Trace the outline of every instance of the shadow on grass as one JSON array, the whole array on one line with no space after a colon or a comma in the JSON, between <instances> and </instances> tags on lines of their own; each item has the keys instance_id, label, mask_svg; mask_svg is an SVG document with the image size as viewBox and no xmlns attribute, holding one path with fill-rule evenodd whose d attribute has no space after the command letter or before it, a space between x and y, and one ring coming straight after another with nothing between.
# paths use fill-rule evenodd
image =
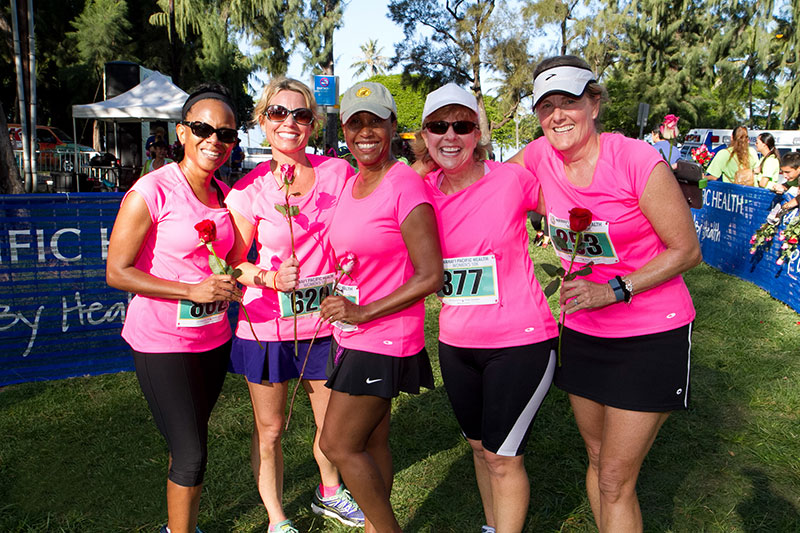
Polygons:
<instances>
[{"instance_id":1,"label":"shadow on grass","mask_svg":"<svg viewBox=\"0 0 800 533\"><path fill-rule=\"evenodd\" d=\"M786 499L777 494L772 490L770 481L765 472L759 469L746 469L743 473L750 479L752 488L750 498L739 503L736 510L741 517L744 531L748 533L776 532L781 531L800 531L800 516L792 504Z\"/></svg>"}]
</instances>

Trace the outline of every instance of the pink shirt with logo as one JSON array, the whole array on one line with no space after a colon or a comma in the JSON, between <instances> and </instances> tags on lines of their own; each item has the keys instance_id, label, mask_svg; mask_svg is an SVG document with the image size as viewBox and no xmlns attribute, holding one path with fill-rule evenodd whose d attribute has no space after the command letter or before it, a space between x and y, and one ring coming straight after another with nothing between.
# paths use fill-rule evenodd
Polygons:
<instances>
[{"instance_id":1,"label":"pink shirt with logo","mask_svg":"<svg viewBox=\"0 0 800 533\"><path fill-rule=\"evenodd\" d=\"M591 185L579 188L568 181L561 156L543 136L529 144L524 151L525 166L539 179L545 197L550 235L558 235L568 242L574 242L575 233L569 230L568 211L576 207L588 208L593 214L592 226L587 230L584 245L579 251L573 271L594 260L591 274L584 277L590 281L605 283L616 275L624 276L640 268L667 248L642 212L639 203L650 175L656 165L663 162L663 158L644 142L616 134L603 133L600 138L600 151ZM567 316L566 326L579 332L595 336L617 338L667 331L689 324L695 318L695 311L687 288L681 276L677 276L649 290L634 295L631 305L621 301L602 308L581 310ZM570 249L557 250L565 270L569 264Z\"/></svg>"},{"instance_id":2,"label":"pink shirt with logo","mask_svg":"<svg viewBox=\"0 0 800 533\"><path fill-rule=\"evenodd\" d=\"M299 339L311 339L319 322L319 305L325 294L320 290L324 281L318 276L335 273L336 263L329 237L331 219L345 183L354 173L352 167L343 159L307 154L315 173L315 181L311 190L302 196L289 198L289 205L299 207L299 214L292 217L296 256L300 264L301 287L297 291L296 308L298 312L297 330ZM291 256L291 240L287 218L275 208L276 204L285 205L285 192L281 189L267 162L261 164L236 183L226 199L227 206L255 226L255 242L258 255L255 265L265 270L277 270L282 262ZM245 287L243 299L259 340L274 341L294 340L293 318L291 314L291 293L278 293L270 287ZM246 319L240 309L236 337L255 341ZM328 324L323 324L319 336L331 335ZM282 181L280 170L275 172Z\"/></svg>"},{"instance_id":3,"label":"pink shirt with logo","mask_svg":"<svg viewBox=\"0 0 800 533\"><path fill-rule=\"evenodd\" d=\"M420 204L432 203L427 188L418 174L405 164L396 162L369 196L359 199L352 198L355 179L348 180L335 213L331 231L331 242L338 258L351 251L358 257L351 279L345 277L342 284L357 288L359 304L364 305L385 297L404 284L415 272L399 227L412 210ZM359 325L356 330L349 332L334 328L334 336L341 347L398 357L413 356L424 348L425 301L421 300L400 311Z\"/></svg>"},{"instance_id":4,"label":"pink shirt with logo","mask_svg":"<svg viewBox=\"0 0 800 533\"><path fill-rule=\"evenodd\" d=\"M487 172L482 178L465 189L449 196L438 189L442 171L431 172L426 179L434 204L445 265L445 286L439 294L443 304L439 317L439 340L452 346L475 348L495 348L526 345L543 341L557 336L557 327L543 292L535 276L529 250L529 239L526 227L526 212L536 208L540 189L538 182L531 173L517 165L485 161Z\"/></svg>"},{"instance_id":5,"label":"pink shirt with logo","mask_svg":"<svg viewBox=\"0 0 800 533\"><path fill-rule=\"evenodd\" d=\"M210 253L206 247L201 245L195 225L206 218L216 224L217 240L212 244L218 256L224 258L233 245L234 236L231 218L227 208L211 208L202 203L195 195L177 163L170 163L140 178L128 192L136 191L146 203L153 225L144 242L135 263L135 267L158 278L187 283L199 283L213 274L208 263ZM136 295L128 306L122 336L134 350L147 353L201 352L216 348L230 339L231 331L227 315L228 302L217 302L206 304ZM227 192L227 186L217 181L223 193Z\"/></svg>"}]
</instances>

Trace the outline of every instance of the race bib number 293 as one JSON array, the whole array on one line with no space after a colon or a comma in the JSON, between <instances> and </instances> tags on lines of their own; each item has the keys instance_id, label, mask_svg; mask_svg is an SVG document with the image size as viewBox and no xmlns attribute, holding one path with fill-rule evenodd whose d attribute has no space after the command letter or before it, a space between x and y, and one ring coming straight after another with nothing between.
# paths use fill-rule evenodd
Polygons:
<instances>
[{"instance_id":1,"label":"race bib number 293","mask_svg":"<svg viewBox=\"0 0 800 533\"><path fill-rule=\"evenodd\" d=\"M609 234L609 223L605 221L592 221L591 225L583 234L583 238L575 257L576 262L583 263L592 262L596 264L617 264L619 260ZM549 232L557 255L569 262L575 243L577 234L569 228L569 220L560 218L550 213L548 218Z\"/></svg>"}]
</instances>

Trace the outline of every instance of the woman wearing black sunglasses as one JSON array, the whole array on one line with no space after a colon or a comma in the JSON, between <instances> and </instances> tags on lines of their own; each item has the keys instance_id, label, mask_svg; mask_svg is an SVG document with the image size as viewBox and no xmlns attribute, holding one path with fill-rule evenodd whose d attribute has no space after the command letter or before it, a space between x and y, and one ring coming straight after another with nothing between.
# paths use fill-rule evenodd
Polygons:
<instances>
[{"instance_id":1,"label":"woman wearing black sunglasses","mask_svg":"<svg viewBox=\"0 0 800 533\"><path fill-rule=\"evenodd\" d=\"M122 335L132 348L137 376L158 428L167 441L170 457L167 491L168 522L160 532L183 533L195 532L207 454L208 421L223 384L229 360L231 331L227 315L229 302L239 300L241 295L232 276L213 274L209 265L210 250L198 244L198 224L202 222L209 230L205 235L219 255L225 255L234 243L234 228L223 200L226 186L213 178L215 172L228 158L236 136L234 107L227 90L219 85L203 85L190 95L183 107L183 120L176 128L178 138L185 147L185 156L180 163L170 163L140 178L123 199L109 242L107 265L107 281L110 286L136 294L128 307Z\"/></svg>"},{"instance_id":2,"label":"woman wearing black sunglasses","mask_svg":"<svg viewBox=\"0 0 800 533\"><path fill-rule=\"evenodd\" d=\"M487 524L482 531L509 533L522 531L528 508L529 484L522 457L533 420L552 382L555 363L551 340L557 335L556 325L535 275L529 254L525 214L537 206L539 188L531 174L518 166L485 161L486 147L480 144L476 97L454 84L448 84L428 94L423 111L423 129L417 136L415 155L424 164L438 169L424 176L434 204L444 260L444 285L439 295L443 305L439 317L439 357L444 384L457 419L473 451L473 460Z\"/></svg>"},{"instance_id":3,"label":"woman wearing black sunglasses","mask_svg":"<svg viewBox=\"0 0 800 533\"><path fill-rule=\"evenodd\" d=\"M236 229L236 240L228 260L244 272L239 279L245 286L243 299L261 345L255 339L245 317L241 315L234 339L231 360L232 372L244 375L250 392L254 415L251 461L259 492L269 516L269 531L297 532L283 510L281 498L283 491L283 459L281 444L289 380L299 377L307 353L308 359L303 376L303 385L309 397L317 427L313 450L322 481L315 491L311 506L315 513L332 517L349 526L363 525L363 514L342 485L337 468L321 453L318 443L330 393L324 386L326 360L330 345L330 327L325 322L309 353L309 345L319 322L318 308L326 287L332 280L336 263L328 238L331 218L346 179L354 173L347 161L306 153L306 147L317 123L316 104L310 88L296 80L277 77L268 84L254 111L254 118L262 128L272 149L272 160L261 164L237 182L227 199ZM288 191L290 205L298 210L291 222L275 207L285 205ZM295 297L299 357L295 357L292 291ZM247 255L255 238L259 255L255 263L248 262ZM291 167L293 171L287 192L282 168Z\"/></svg>"}]
</instances>

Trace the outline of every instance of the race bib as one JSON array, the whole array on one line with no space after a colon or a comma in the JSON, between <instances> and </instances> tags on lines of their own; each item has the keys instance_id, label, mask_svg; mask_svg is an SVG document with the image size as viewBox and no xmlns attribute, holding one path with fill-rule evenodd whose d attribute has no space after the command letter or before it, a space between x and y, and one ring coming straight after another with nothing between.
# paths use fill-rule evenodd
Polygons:
<instances>
[{"instance_id":1,"label":"race bib","mask_svg":"<svg viewBox=\"0 0 800 533\"><path fill-rule=\"evenodd\" d=\"M605 221L592 221L590 226L583 234L583 239L575 257L576 263L587 263L591 261L597 264L617 264L619 260L609 235L609 223ZM550 236L557 255L564 260L569 261L575 244L577 233L570 229L569 220L560 218L550 213L548 219L548 224ZM556 236L562 240L566 247L559 246L559 242Z\"/></svg>"},{"instance_id":2,"label":"race bib","mask_svg":"<svg viewBox=\"0 0 800 533\"><path fill-rule=\"evenodd\" d=\"M294 291L295 303L295 310L298 317L312 314L319 311L319 307L322 301L326 297L330 294L336 276L332 273L306 278L300 279L297 287ZM292 317L292 292L278 292L280 312L282 318Z\"/></svg>"},{"instance_id":3,"label":"race bib","mask_svg":"<svg viewBox=\"0 0 800 533\"><path fill-rule=\"evenodd\" d=\"M443 304L461 306L494 304L498 302L498 288L496 262L495 255L469 257L449 258L443 259L444 269L444 281L442 289L437 293Z\"/></svg>"},{"instance_id":4,"label":"race bib","mask_svg":"<svg viewBox=\"0 0 800 533\"><path fill-rule=\"evenodd\" d=\"M212 302L208 303L198 303L187 300L180 300L178 306L177 323L177 327L200 327L219 322L226 319L226 313L229 307L229 302L225 301Z\"/></svg>"},{"instance_id":5,"label":"race bib","mask_svg":"<svg viewBox=\"0 0 800 533\"><path fill-rule=\"evenodd\" d=\"M340 284L337 285L336 294L342 296L359 306L360 300L359 290L357 286ZM333 326L343 331L348 332L354 331L358 329L357 325L339 321L337 321L332 323Z\"/></svg>"}]
</instances>

